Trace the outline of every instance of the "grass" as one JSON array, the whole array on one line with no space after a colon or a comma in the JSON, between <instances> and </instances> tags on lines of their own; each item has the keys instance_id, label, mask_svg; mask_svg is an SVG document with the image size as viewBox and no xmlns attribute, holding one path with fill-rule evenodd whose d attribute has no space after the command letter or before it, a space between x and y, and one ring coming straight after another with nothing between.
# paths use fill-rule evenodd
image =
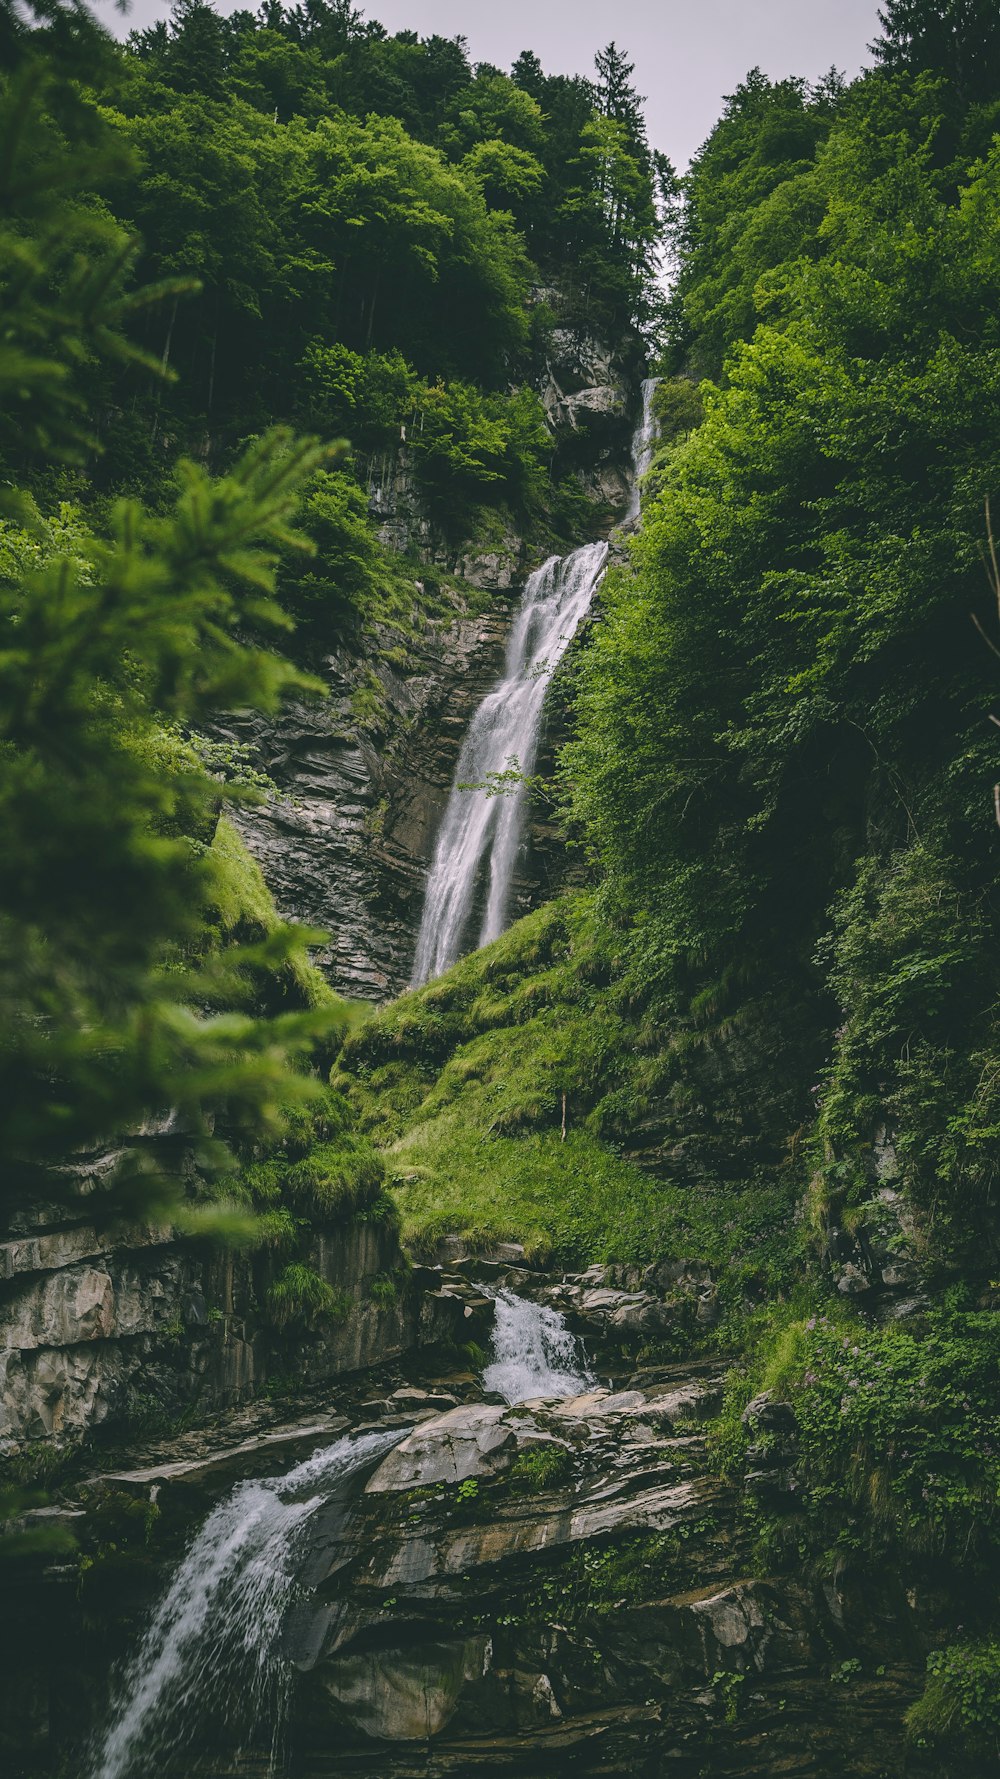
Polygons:
<instances>
[{"instance_id":1,"label":"grass","mask_svg":"<svg viewBox=\"0 0 1000 1779\"><path fill-rule=\"evenodd\" d=\"M353 1304L348 1293L332 1285L312 1269L302 1264L293 1263L286 1267L267 1291L267 1305L270 1318L277 1328L285 1329L294 1323L311 1327L322 1319L337 1324L345 1321Z\"/></svg>"},{"instance_id":2,"label":"grass","mask_svg":"<svg viewBox=\"0 0 1000 1779\"><path fill-rule=\"evenodd\" d=\"M727 1268L736 1291L758 1276L771 1287L790 1264L790 1229L794 1194L789 1185L769 1179L735 1188L707 1180L694 1188L657 1178L623 1154L618 1140L668 1093L672 1061L659 1035L646 1032L622 984L615 939L597 918L589 895L565 895L520 921L494 944L460 961L446 976L392 1004L348 1039L332 1081L351 1103L360 1128L382 1152L410 1250L430 1258L448 1233L485 1247L498 1240L520 1240L534 1256L564 1266L602 1261L643 1262L670 1256Z\"/></svg>"}]
</instances>

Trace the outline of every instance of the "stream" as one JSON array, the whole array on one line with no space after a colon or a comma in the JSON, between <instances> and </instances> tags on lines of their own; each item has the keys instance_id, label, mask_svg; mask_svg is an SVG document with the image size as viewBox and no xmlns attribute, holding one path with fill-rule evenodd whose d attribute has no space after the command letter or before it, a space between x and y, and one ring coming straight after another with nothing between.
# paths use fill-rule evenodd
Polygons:
<instances>
[{"instance_id":1,"label":"stream","mask_svg":"<svg viewBox=\"0 0 1000 1779\"><path fill-rule=\"evenodd\" d=\"M373 1469L411 1430L400 1428L341 1437L279 1478L243 1480L209 1513L167 1586L136 1651L119 1676L108 1721L93 1749L87 1779L151 1779L151 1774L180 1772L177 1762L209 1743L235 1762L248 1750L266 1750L264 1772L275 1777L284 1770L284 1739L296 1670L284 1651L283 1633L292 1610L309 1596L301 1578L310 1556L310 1529L320 1510L359 1473ZM508 1289L485 1288L497 1305L491 1358L482 1375L483 1387L511 1404L536 1398L566 1399L589 1389L594 1381L580 1345L556 1310L521 1299Z\"/></svg>"}]
</instances>

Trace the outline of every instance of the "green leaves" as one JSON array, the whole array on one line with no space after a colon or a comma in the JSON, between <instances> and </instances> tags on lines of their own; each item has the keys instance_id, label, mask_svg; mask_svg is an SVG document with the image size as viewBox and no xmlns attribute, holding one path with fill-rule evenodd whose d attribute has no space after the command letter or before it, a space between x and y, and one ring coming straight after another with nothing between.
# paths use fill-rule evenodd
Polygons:
<instances>
[{"instance_id":1,"label":"green leaves","mask_svg":"<svg viewBox=\"0 0 1000 1779\"><path fill-rule=\"evenodd\" d=\"M279 1130L283 1104L310 1089L288 1069L337 1018L336 1010L285 1013L263 1022L249 1013L199 1011L199 1006L234 1007L254 973L275 979L297 967L303 940L275 920L256 947L204 947L215 870L198 838L210 840L223 791L189 748L164 733L164 720L203 721L221 707L272 708L285 690L315 685L280 657L243 640L243 631L282 620L271 598L278 552L298 541L292 521L300 488L325 458L322 449L278 431L251 447L227 478L212 479L197 465L182 466L174 512L153 518L132 501L118 504L110 539L75 536L73 555L60 550L0 589L0 818L6 841L0 869L0 977L11 1016L0 1045L0 1147L9 1168L114 1131L157 1106L173 1105L196 1131L215 1105L228 1102L230 1126Z\"/></svg>"}]
</instances>

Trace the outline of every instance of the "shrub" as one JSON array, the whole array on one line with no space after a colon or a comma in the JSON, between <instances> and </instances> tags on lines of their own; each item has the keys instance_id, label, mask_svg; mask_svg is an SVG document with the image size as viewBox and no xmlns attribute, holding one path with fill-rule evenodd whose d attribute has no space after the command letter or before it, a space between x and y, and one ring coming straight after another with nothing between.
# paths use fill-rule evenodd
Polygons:
<instances>
[{"instance_id":1,"label":"shrub","mask_svg":"<svg viewBox=\"0 0 1000 1779\"><path fill-rule=\"evenodd\" d=\"M511 1488L524 1494L533 1494L560 1487L571 1479L573 1472L573 1455L563 1447L553 1444L545 1444L532 1447L518 1454L508 1474Z\"/></svg>"},{"instance_id":2,"label":"shrub","mask_svg":"<svg viewBox=\"0 0 1000 1779\"><path fill-rule=\"evenodd\" d=\"M932 1653L927 1660L927 1680L923 1695L907 1712L905 1721L909 1736L919 1744L946 1739L957 1741L969 1755L1000 1756L1000 1642L991 1639L954 1645Z\"/></svg>"},{"instance_id":3,"label":"shrub","mask_svg":"<svg viewBox=\"0 0 1000 1779\"><path fill-rule=\"evenodd\" d=\"M271 1320L279 1329L287 1329L293 1322L300 1322L311 1329L322 1319L337 1323L343 1322L349 1314L352 1300L347 1292L331 1285L312 1269L302 1264L294 1263L286 1267L267 1291L267 1305Z\"/></svg>"}]
</instances>

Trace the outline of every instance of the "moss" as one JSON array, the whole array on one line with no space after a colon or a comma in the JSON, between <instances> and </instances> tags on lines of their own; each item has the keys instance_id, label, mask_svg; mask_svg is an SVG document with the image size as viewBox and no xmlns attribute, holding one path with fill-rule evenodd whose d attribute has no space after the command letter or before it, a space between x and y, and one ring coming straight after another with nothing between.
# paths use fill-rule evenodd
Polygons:
<instances>
[{"instance_id":1,"label":"moss","mask_svg":"<svg viewBox=\"0 0 1000 1779\"><path fill-rule=\"evenodd\" d=\"M212 902L219 925L227 937L242 936L249 940L266 939L283 927L261 870L232 821L222 814L217 823L209 854L212 865ZM343 1006L303 948L297 948L279 962L277 973L281 988L290 987L293 1000L310 1009L335 1008Z\"/></svg>"},{"instance_id":2,"label":"moss","mask_svg":"<svg viewBox=\"0 0 1000 1779\"><path fill-rule=\"evenodd\" d=\"M658 1115L672 1062L660 1033L645 1029L620 975L617 938L602 924L590 895L575 893L556 900L520 921L492 945L463 959L448 974L386 1008L348 1038L332 1080L354 1108L360 1127L383 1152L407 1241L415 1252L432 1259L443 1235L456 1234L479 1246L517 1238L538 1258L568 1265L609 1259L639 1261L671 1256L727 1267L731 1294L779 1289L795 1264L792 1224L796 1180L763 1175L735 1186L706 1180L695 1189L656 1178L620 1151L620 1141L645 1118Z\"/></svg>"}]
</instances>

